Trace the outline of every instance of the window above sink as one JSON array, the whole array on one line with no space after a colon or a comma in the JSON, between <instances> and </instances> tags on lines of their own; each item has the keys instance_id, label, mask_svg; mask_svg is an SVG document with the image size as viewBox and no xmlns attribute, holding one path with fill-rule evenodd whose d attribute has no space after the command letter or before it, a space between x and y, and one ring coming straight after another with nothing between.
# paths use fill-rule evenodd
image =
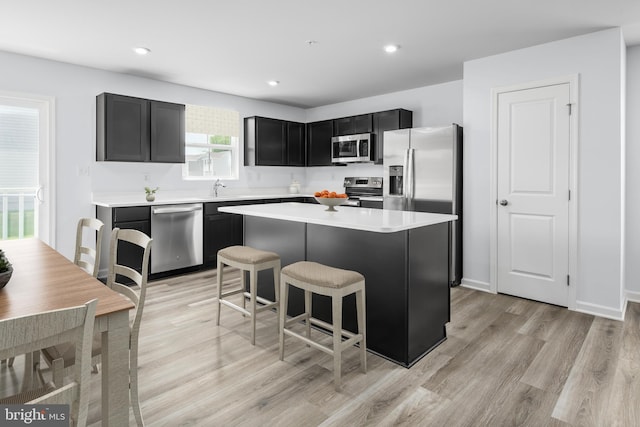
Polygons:
<instances>
[{"instance_id":1,"label":"window above sink","mask_svg":"<svg viewBox=\"0 0 640 427\"><path fill-rule=\"evenodd\" d=\"M239 141L240 119L239 112L231 110L202 106L186 105L186 113L185 163L183 167L183 179L190 180L213 180L217 179L236 180L239 176Z\"/></svg>"}]
</instances>

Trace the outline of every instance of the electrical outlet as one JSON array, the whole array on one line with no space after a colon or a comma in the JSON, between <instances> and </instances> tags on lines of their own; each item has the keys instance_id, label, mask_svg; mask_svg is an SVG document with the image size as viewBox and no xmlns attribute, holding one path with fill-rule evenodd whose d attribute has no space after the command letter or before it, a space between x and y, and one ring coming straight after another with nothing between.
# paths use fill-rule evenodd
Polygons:
<instances>
[{"instance_id":1,"label":"electrical outlet","mask_svg":"<svg viewBox=\"0 0 640 427\"><path fill-rule=\"evenodd\" d=\"M87 166L78 166L77 169L77 175L80 176L89 176L89 167Z\"/></svg>"},{"instance_id":2,"label":"electrical outlet","mask_svg":"<svg viewBox=\"0 0 640 427\"><path fill-rule=\"evenodd\" d=\"M150 180L150 176L149 173L145 172L143 174L143 179L146 183L147 182Z\"/></svg>"}]
</instances>

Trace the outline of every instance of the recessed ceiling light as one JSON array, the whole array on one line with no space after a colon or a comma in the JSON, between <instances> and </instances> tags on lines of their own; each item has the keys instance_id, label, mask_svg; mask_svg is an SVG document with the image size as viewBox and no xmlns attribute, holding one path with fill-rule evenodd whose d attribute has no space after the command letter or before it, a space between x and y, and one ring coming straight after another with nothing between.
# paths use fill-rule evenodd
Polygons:
<instances>
[{"instance_id":1,"label":"recessed ceiling light","mask_svg":"<svg viewBox=\"0 0 640 427\"><path fill-rule=\"evenodd\" d=\"M276 80L271 80L267 82L270 86L274 87L278 85L279 85L280 82Z\"/></svg>"},{"instance_id":2,"label":"recessed ceiling light","mask_svg":"<svg viewBox=\"0 0 640 427\"><path fill-rule=\"evenodd\" d=\"M393 53L397 51L399 48L399 46L397 45L389 44L391 45L386 45L384 48L385 52L389 53Z\"/></svg>"},{"instance_id":3,"label":"recessed ceiling light","mask_svg":"<svg viewBox=\"0 0 640 427\"><path fill-rule=\"evenodd\" d=\"M136 47L133 49L136 54L141 55L146 55L150 53L151 51L151 50L145 47Z\"/></svg>"}]
</instances>

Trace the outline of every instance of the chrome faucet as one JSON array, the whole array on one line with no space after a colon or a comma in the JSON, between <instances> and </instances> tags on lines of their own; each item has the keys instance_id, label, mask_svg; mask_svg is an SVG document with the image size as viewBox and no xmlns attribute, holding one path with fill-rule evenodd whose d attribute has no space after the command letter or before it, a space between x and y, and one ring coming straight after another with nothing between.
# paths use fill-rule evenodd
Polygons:
<instances>
[{"instance_id":1,"label":"chrome faucet","mask_svg":"<svg viewBox=\"0 0 640 427\"><path fill-rule=\"evenodd\" d=\"M220 187L227 188L225 187L227 186L220 182L220 179L217 179L215 182L213 187L214 197L217 197L218 195L218 190Z\"/></svg>"}]
</instances>

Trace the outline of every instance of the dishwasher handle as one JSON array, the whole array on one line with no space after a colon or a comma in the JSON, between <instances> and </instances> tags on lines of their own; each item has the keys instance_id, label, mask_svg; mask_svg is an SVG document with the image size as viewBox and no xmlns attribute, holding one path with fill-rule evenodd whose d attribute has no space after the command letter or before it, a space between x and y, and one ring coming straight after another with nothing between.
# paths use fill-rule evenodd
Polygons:
<instances>
[{"instance_id":1,"label":"dishwasher handle","mask_svg":"<svg viewBox=\"0 0 640 427\"><path fill-rule=\"evenodd\" d=\"M159 214L187 213L202 210L202 205L191 205L193 206L179 207L181 206L163 207L153 208L152 212L154 215Z\"/></svg>"}]
</instances>

